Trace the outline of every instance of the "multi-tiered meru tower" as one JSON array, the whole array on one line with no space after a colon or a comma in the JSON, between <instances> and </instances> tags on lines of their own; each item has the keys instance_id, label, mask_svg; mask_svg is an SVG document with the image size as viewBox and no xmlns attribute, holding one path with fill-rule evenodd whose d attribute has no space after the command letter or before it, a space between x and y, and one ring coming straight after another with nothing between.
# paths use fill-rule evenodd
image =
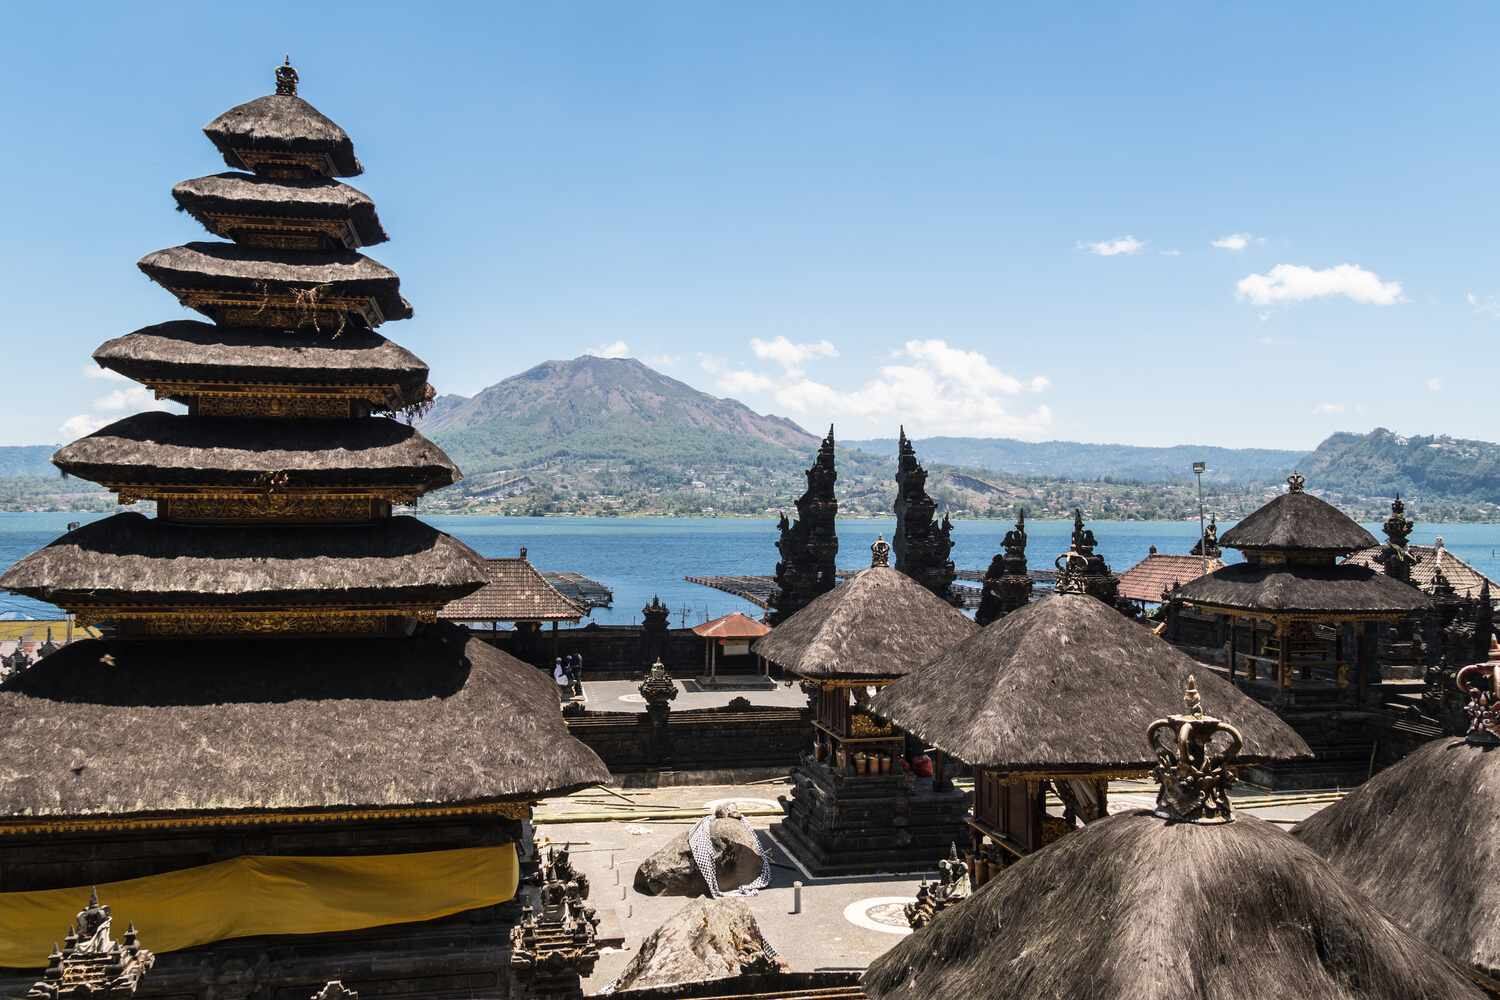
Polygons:
<instances>
[{"instance_id":1,"label":"multi-tiered meru tower","mask_svg":"<svg viewBox=\"0 0 1500 1000\"><path fill-rule=\"evenodd\" d=\"M432 396L424 363L374 332L383 322L412 316L395 274L357 250L386 239L369 197L333 178L361 173L347 134L297 95L296 70L278 68L276 93L229 110L204 129L234 171L180 183L173 191L180 206L225 242L198 242L146 255L140 268L185 305L214 321L169 321L105 343L95 360L187 407L187 414L147 413L124 419L60 450L53 460L67 473L107 485L124 504L154 500L157 516L125 512L83 526L17 563L0 583L109 628L109 638L71 643L0 687L0 969L43 966L53 937L97 886L121 923L135 923L159 956L142 994L261 997L305 996L332 977L372 995L504 996L509 927L516 921L517 845L535 799L608 777L597 756L566 735L549 678L434 618L439 608L485 584L485 564L467 545L391 509L459 477L447 455L393 415L419 410Z\"/></svg>"},{"instance_id":2,"label":"multi-tiered meru tower","mask_svg":"<svg viewBox=\"0 0 1500 1000\"><path fill-rule=\"evenodd\" d=\"M798 518L790 522L783 513L779 523L778 548L781 558L776 567L775 588L772 593L767 621L774 626L787 619L837 584L836 560L838 549L836 526L838 504L834 490L836 479L834 430L831 425L827 437L823 440L814 463L806 471L807 489L796 502Z\"/></svg>"}]
</instances>

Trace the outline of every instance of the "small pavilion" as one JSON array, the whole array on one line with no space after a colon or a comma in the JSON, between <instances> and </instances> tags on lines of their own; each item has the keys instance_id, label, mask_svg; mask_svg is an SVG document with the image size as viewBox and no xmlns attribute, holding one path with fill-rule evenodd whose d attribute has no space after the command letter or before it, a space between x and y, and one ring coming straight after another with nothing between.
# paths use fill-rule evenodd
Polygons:
<instances>
[{"instance_id":1,"label":"small pavilion","mask_svg":"<svg viewBox=\"0 0 1500 1000\"><path fill-rule=\"evenodd\" d=\"M1091 595L1083 575L1063 571L1055 594L1027 605L984 628L876 694L868 710L974 769L975 795L968 839L971 880L977 888L1006 866L1056 840L1078 826L1107 817L1109 780L1146 777L1156 763L1139 735L1151 721L1175 708L1195 671L1202 675L1202 692L1214 704L1227 707L1241 723L1247 760L1310 758L1308 745L1276 716L1143 627ZM1064 804L1062 817L1048 815L1045 801L1050 788Z\"/></svg>"},{"instance_id":2,"label":"small pavilion","mask_svg":"<svg viewBox=\"0 0 1500 1000\"><path fill-rule=\"evenodd\" d=\"M571 600L550 584L528 560L527 549L522 546L517 557L484 559L487 581L478 591L446 604L438 614L438 619L462 623L488 623L492 631L502 622L514 623L517 633L512 653L520 659L531 660L540 652L540 629L545 622L551 624L551 646L549 657L558 656L558 626L560 622L576 623L589 613L589 609Z\"/></svg>"},{"instance_id":3,"label":"small pavilion","mask_svg":"<svg viewBox=\"0 0 1500 1000\"><path fill-rule=\"evenodd\" d=\"M814 745L793 773L793 797L783 800L788 816L771 831L815 875L932 870L962 832L968 799L938 772L930 780L905 774L907 736L871 714L867 703L877 690L978 631L974 622L922 584L888 565L890 545L879 539L872 548L872 566L818 598L755 643L754 652L802 681L813 708Z\"/></svg>"},{"instance_id":4,"label":"small pavilion","mask_svg":"<svg viewBox=\"0 0 1500 1000\"><path fill-rule=\"evenodd\" d=\"M752 642L770 633L771 627L736 611L692 628L692 632L705 640L705 679L711 684L717 681L720 654L726 657L752 656L751 647ZM757 655L756 659L758 666L766 661ZM766 673L766 669L759 669L756 673Z\"/></svg>"}]
</instances>

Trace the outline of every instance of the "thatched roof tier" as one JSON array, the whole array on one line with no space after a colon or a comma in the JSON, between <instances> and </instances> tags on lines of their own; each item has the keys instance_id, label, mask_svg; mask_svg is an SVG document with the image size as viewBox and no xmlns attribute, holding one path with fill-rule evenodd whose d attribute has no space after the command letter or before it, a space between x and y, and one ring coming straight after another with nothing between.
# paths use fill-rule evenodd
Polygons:
<instances>
[{"instance_id":1,"label":"thatched roof tier","mask_svg":"<svg viewBox=\"0 0 1500 1000\"><path fill-rule=\"evenodd\" d=\"M875 1000L951 1000L962 997L1027 1000L1045 997L1109 1000L1262 1000L1278 996L1306 1000L1480 1000L1484 995L1461 971L1390 921L1370 899L1336 875L1321 858L1272 824L1247 816L1219 825L1171 824L1143 811L1116 815L1086 826L1009 866L960 905L944 909L929 927L903 940L869 967L862 983Z\"/></svg>"},{"instance_id":2,"label":"thatched roof tier","mask_svg":"<svg viewBox=\"0 0 1500 1000\"><path fill-rule=\"evenodd\" d=\"M468 546L414 518L402 516L359 525L213 524L175 524L128 511L84 525L18 561L0 579L0 587L64 606L168 605L175 607L234 607L296 603L348 605L352 604L447 603L480 588L487 580L484 560Z\"/></svg>"},{"instance_id":3,"label":"thatched roof tier","mask_svg":"<svg viewBox=\"0 0 1500 1000\"><path fill-rule=\"evenodd\" d=\"M1245 614L1258 612L1271 615L1398 617L1429 606L1429 599L1416 588L1364 567L1353 565L1248 562L1229 565L1180 587L1173 596L1202 609Z\"/></svg>"},{"instance_id":4,"label":"thatched roof tier","mask_svg":"<svg viewBox=\"0 0 1500 1000\"><path fill-rule=\"evenodd\" d=\"M788 672L809 680L891 679L901 676L973 634L979 628L972 620L902 572L888 567L873 567L857 573L835 589L816 598L754 644L753 651Z\"/></svg>"},{"instance_id":5,"label":"thatched roof tier","mask_svg":"<svg viewBox=\"0 0 1500 1000\"><path fill-rule=\"evenodd\" d=\"M375 323L357 313L369 325L378 325L378 321L408 319L414 314L410 304L400 295L398 275L371 258L352 252L289 252L209 242L195 242L150 253L137 262L141 270L153 280L211 318L220 314L223 304L202 304L186 292L231 293L239 307L252 310L257 300L265 301L270 293L292 294L305 299L309 320L304 325L312 325L317 299L372 298L381 314Z\"/></svg>"},{"instance_id":6,"label":"thatched roof tier","mask_svg":"<svg viewBox=\"0 0 1500 1000\"><path fill-rule=\"evenodd\" d=\"M1345 878L1377 900L1396 922L1438 951L1500 984L1500 864L1495 853L1496 831L1500 829L1500 753L1450 737L1430 742L1293 829L1293 835L1324 857Z\"/></svg>"},{"instance_id":7,"label":"thatched roof tier","mask_svg":"<svg viewBox=\"0 0 1500 1000\"><path fill-rule=\"evenodd\" d=\"M343 250L385 242L388 238L379 221L373 201L357 188L328 178L278 179L234 172L228 172L179 182L172 191L176 203L216 235L256 245L257 236L231 221L236 217L256 217L271 220L322 220L347 224L338 243Z\"/></svg>"},{"instance_id":8,"label":"thatched roof tier","mask_svg":"<svg viewBox=\"0 0 1500 1000\"><path fill-rule=\"evenodd\" d=\"M567 734L550 677L451 626L434 625L409 638L251 638L231 643L208 640L89 640L71 644L0 686L0 815L10 819L348 808L467 803L545 796L608 780L608 771L593 752Z\"/></svg>"},{"instance_id":9,"label":"thatched roof tier","mask_svg":"<svg viewBox=\"0 0 1500 1000\"><path fill-rule=\"evenodd\" d=\"M204 126L203 131L223 155L226 164L232 168L253 170L269 163L273 165L285 154L291 154L312 172L330 176L355 176L364 170L355 155L348 133L296 94L277 94L261 97L228 110Z\"/></svg>"},{"instance_id":10,"label":"thatched roof tier","mask_svg":"<svg viewBox=\"0 0 1500 1000\"><path fill-rule=\"evenodd\" d=\"M382 336L362 330L347 330L337 335L268 329L224 327L193 320L180 320L149 326L103 343L92 356L103 367L145 384L217 384L221 387L247 387L280 385L394 387L392 408L422 404L431 397L426 362Z\"/></svg>"},{"instance_id":11,"label":"thatched roof tier","mask_svg":"<svg viewBox=\"0 0 1500 1000\"><path fill-rule=\"evenodd\" d=\"M1284 760L1311 757L1307 743L1279 718L1163 640L1089 594L1060 593L1011 612L880 691L871 699L870 710L925 742L973 766L1022 771L1150 770L1156 759L1140 735L1156 720L1179 711L1188 676L1196 673L1204 704L1214 715L1232 719L1245 737L1241 759Z\"/></svg>"},{"instance_id":12,"label":"thatched roof tier","mask_svg":"<svg viewBox=\"0 0 1500 1000\"><path fill-rule=\"evenodd\" d=\"M54 464L70 475L112 486L134 484L262 488L272 474L281 480L277 489L344 486L385 486L423 493L457 482L462 476L447 454L409 425L389 418L293 420L190 416L153 411L132 415L62 447L53 457Z\"/></svg>"},{"instance_id":13,"label":"thatched roof tier","mask_svg":"<svg viewBox=\"0 0 1500 1000\"><path fill-rule=\"evenodd\" d=\"M1301 490L1299 477L1292 477L1297 483L1292 490L1273 499L1239 522L1221 536L1220 544L1250 553L1267 550L1289 550L1302 553L1338 556L1378 544L1373 535L1331 504Z\"/></svg>"}]
</instances>

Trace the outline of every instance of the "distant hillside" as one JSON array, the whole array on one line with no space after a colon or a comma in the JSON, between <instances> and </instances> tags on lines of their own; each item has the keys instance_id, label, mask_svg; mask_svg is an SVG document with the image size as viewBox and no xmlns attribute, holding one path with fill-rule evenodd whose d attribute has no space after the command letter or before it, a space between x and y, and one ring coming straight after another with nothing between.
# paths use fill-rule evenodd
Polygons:
<instances>
[{"instance_id":1,"label":"distant hillside","mask_svg":"<svg viewBox=\"0 0 1500 1000\"><path fill-rule=\"evenodd\" d=\"M914 441L922 461L997 472L1009 475L1086 481L1103 480L1145 483L1179 483L1193 479L1192 463L1201 460L1209 464L1204 483L1233 484L1273 483L1285 477L1305 452L1268 449L1236 449L1202 446L1147 447L1055 441L1038 443L1002 438L933 437ZM847 441L848 446L877 455L895 455L897 444L894 439Z\"/></svg>"},{"instance_id":2,"label":"distant hillside","mask_svg":"<svg viewBox=\"0 0 1500 1000\"><path fill-rule=\"evenodd\" d=\"M1500 505L1500 444L1440 436L1402 436L1381 427L1367 434L1339 432L1326 439L1300 465L1311 487L1354 497L1389 497L1396 493L1419 500L1444 499Z\"/></svg>"},{"instance_id":3,"label":"distant hillside","mask_svg":"<svg viewBox=\"0 0 1500 1000\"><path fill-rule=\"evenodd\" d=\"M30 446L0 446L0 478L23 477L56 477L58 473L56 467L51 464L50 458L56 449L54 445L32 445Z\"/></svg>"}]
</instances>

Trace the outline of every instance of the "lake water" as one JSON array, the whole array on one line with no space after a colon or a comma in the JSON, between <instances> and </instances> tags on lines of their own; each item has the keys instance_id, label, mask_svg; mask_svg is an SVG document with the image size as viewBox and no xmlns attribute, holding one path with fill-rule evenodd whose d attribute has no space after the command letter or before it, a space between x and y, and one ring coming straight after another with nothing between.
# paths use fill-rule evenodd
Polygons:
<instances>
[{"instance_id":1,"label":"lake water","mask_svg":"<svg viewBox=\"0 0 1500 1000\"><path fill-rule=\"evenodd\" d=\"M424 519L459 538L487 557L512 555L526 545L531 561L541 569L576 571L603 583L614 591L614 608L595 610L593 620L606 624L639 623L641 608L656 594L673 609L672 624L694 624L736 610L759 615L757 608L730 595L684 581L686 575L770 574L775 570L775 520L694 518L541 518L452 515ZM1186 553L1197 537L1198 522L1090 521L1099 540L1099 549L1114 570L1123 571L1144 557L1153 544L1162 552ZM1449 550L1493 578L1500 577L1500 524L1418 524L1411 541L1425 545L1442 535ZM0 568L57 538L70 520L92 520L102 515L0 512ZM953 559L960 569L985 569L998 548L1008 522L967 520L955 522ZM868 549L878 533L890 540L894 519L840 519L840 567L852 568L868 565ZM1050 568L1053 558L1068 547L1071 521L1028 521L1028 554L1033 568ZM56 615L57 610L30 599L0 592L0 612L16 612L32 617ZM1379 525L1366 525L1379 538ZM1232 561L1238 557L1231 549L1225 557Z\"/></svg>"}]
</instances>

